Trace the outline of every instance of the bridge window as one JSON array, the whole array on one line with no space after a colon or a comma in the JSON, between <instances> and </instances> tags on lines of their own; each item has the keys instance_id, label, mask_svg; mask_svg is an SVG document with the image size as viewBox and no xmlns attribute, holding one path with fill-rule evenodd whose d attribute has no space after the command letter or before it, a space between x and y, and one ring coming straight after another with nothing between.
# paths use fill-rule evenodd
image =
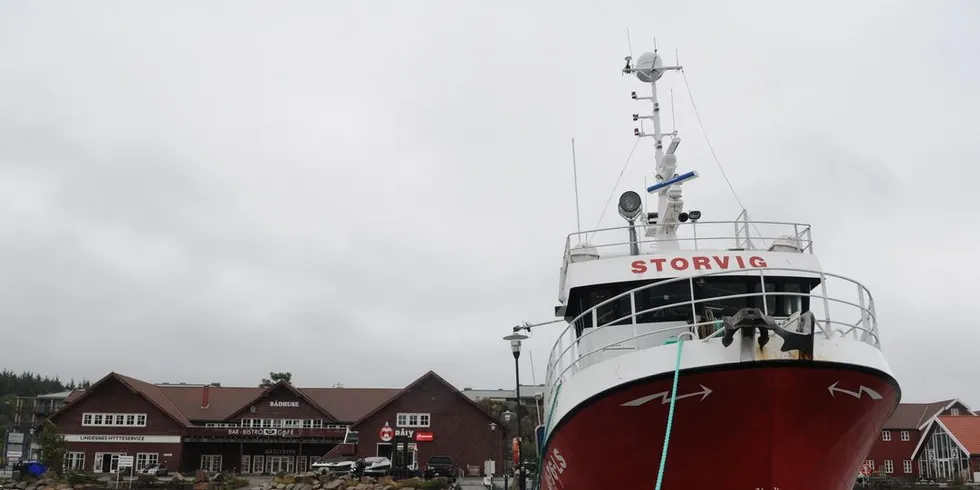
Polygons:
<instances>
[{"instance_id":1,"label":"bridge window","mask_svg":"<svg viewBox=\"0 0 980 490\"><path fill-rule=\"evenodd\" d=\"M637 312L658 308L658 309L637 315L637 323L643 323L674 321L691 321L692 313L690 302L691 298L690 283L685 280L653 286L635 293L636 308Z\"/></svg>"}]
</instances>

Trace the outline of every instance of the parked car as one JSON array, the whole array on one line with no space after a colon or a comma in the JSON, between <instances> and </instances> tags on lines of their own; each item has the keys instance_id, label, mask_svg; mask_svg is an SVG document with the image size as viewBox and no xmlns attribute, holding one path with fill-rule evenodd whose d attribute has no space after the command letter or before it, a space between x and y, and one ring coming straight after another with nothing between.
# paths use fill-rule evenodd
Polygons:
<instances>
[{"instance_id":1,"label":"parked car","mask_svg":"<svg viewBox=\"0 0 980 490\"><path fill-rule=\"evenodd\" d=\"M429 479L442 476L447 477L452 481L455 481L457 474L456 465L454 461L450 456L438 455L434 455L429 458L425 468L424 474L426 479Z\"/></svg>"},{"instance_id":2,"label":"parked car","mask_svg":"<svg viewBox=\"0 0 980 490\"><path fill-rule=\"evenodd\" d=\"M148 475L161 477L168 475L168 470L165 465L157 464L153 464L146 467L139 471L139 473Z\"/></svg>"},{"instance_id":3,"label":"parked car","mask_svg":"<svg viewBox=\"0 0 980 490\"><path fill-rule=\"evenodd\" d=\"M359 459L352 456L332 456L330 457L324 457L314 462L311 466L312 471L327 475L332 474L353 472L355 464Z\"/></svg>"}]
</instances>

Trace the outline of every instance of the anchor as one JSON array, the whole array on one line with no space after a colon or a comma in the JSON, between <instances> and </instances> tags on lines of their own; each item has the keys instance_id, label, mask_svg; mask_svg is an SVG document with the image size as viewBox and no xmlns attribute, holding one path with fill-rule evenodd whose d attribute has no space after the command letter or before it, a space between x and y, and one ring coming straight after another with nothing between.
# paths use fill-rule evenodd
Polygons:
<instances>
[{"instance_id":1,"label":"anchor","mask_svg":"<svg viewBox=\"0 0 980 490\"><path fill-rule=\"evenodd\" d=\"M760 348L764 348L768 343L770 338L769 334L770 330L783 339L781 351L786 352L797 350L801 359L813 359L814 314L809 311L802 313L799 317L801 332L790 331L776 324L773 318L765 314L758 308L743 308L731 316L723 317L724 334L721 342L726 348L732 344L736 331L742 331L747 336L751 335L754 329L758 329L759 335L758 341Z\"/></svg>"}]
</instances>

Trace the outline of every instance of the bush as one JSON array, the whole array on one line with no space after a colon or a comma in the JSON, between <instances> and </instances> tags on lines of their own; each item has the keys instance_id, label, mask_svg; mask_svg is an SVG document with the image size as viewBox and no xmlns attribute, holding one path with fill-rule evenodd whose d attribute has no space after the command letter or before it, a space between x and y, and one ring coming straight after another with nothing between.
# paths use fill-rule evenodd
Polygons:
<instances>
[{"instance_id":1,"label":"bush","mask_svg":"<svg viewBox=\"0 0 980 490\"><path fill-rule=\"evenodd\" d=\"M64 476L66 482L70 485L94 484L99 482L98 478L94 475L83 472L75 471L69 471Z\"/></svg>"},{"instance_id":2,"label":"bush","mask_svg":"<svg viewBox=\"0 0 980 490\"><path fill-rule=\"evenodd\" d=\"M412 485L416 488L422 490L437 490L447 488L449 480L445 477L440 477L428 480L427 480L417 485Z\"/></svg>"},{"instance_id":3,"label":"bush","mask_svg":"<svg viewBox=\"0 0 980 490\"><path fill-rule=\"evenodd\" d=\"M221 490L233 490L244 487L248 486L250 483L248 479L243 477L237 476L228 476L221 484Z\"/></svg>"}]
</instances>

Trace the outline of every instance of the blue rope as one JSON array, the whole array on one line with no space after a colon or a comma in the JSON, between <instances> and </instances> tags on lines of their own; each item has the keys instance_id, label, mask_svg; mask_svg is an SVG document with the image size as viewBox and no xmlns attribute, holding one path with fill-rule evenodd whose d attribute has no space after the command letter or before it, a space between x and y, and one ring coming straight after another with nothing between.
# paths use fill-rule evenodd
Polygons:
<instances>
[{"instance_id":1,"label":"blue rope","mask_svg":"<svg viewBox=\"0 0 980 490\"><path fill-rule=\"evenodd\" d=\"M682 351L683 338L678 338L677 345L678 346L674 373L672 389L665 436L655 489L660 490L662 485L670 438L675 407Z\"/></svg>"}]
</instances>

